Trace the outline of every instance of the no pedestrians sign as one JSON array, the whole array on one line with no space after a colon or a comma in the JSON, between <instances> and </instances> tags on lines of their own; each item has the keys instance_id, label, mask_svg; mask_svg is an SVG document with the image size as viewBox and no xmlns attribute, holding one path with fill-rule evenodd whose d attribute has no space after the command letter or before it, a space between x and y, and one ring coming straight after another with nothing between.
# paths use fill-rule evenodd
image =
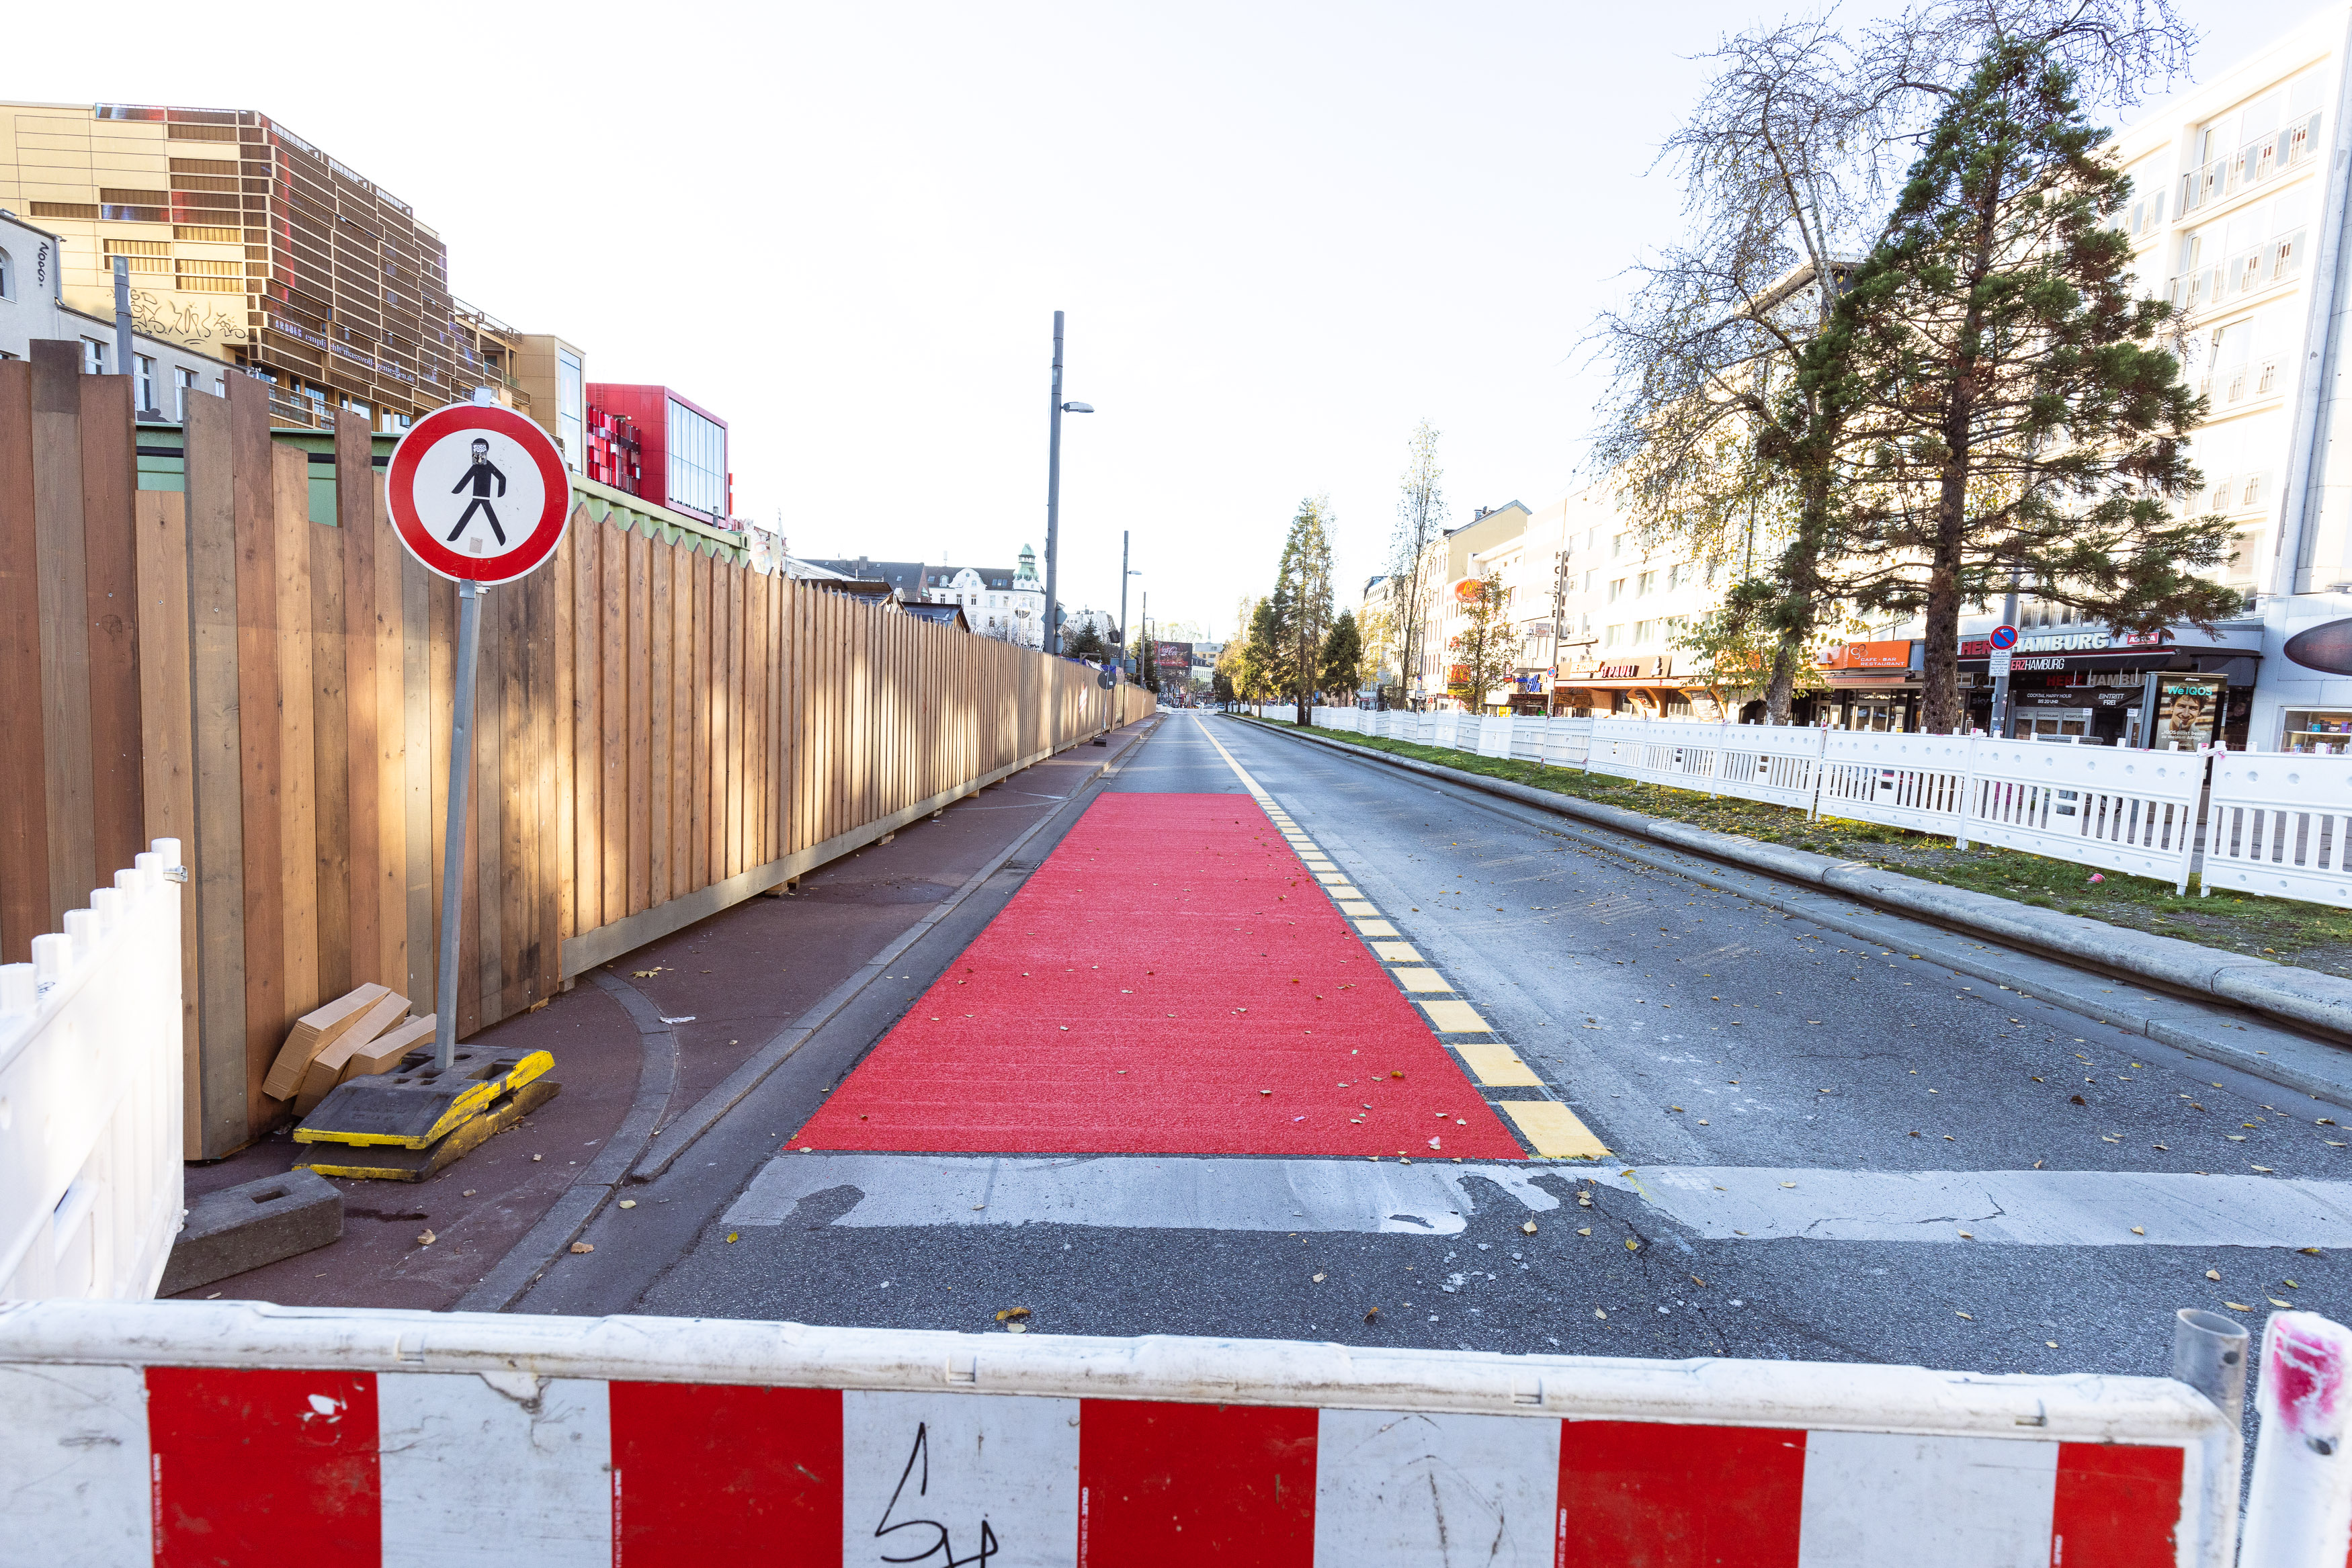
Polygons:
<instances>
[{"instance_id":1,"label":"no pedestrians sign","mask_svg":"<svg viewBox=\"0 0 2352 1568\"><path fill-rule=\"evenodd\" d=\"M531 419L499 405L468 403L446 406L415 422L396 445L390 465L386 495L395 528L406 549L429 570L455 580L490 585L519 580L544 563L561 542L570 514L571 486L562 456L552 438Z\"/></svg>"}]
</instances>

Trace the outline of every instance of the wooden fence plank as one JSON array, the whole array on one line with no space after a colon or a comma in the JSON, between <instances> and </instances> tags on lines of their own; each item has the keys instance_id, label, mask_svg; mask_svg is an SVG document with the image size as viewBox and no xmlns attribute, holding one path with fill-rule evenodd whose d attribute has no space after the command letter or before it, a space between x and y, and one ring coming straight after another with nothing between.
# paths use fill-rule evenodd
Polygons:
<instances>
[{"instance_id":1,"label":"wooden fence plank","mask_svg":"<svg viewBox=\"0 0 2352 1568\"><path fill-rule=\"evenodd\" d=\"M317 780L312 717L311 535L318 528L309 520L309 479L307 453L273 442L268 449L274 487L278 606L280 769L279 814L286 1023L328 999L321 988L317 867L318 841Z\"/></svg>"},{"instance_id":2,"label":"wooden fence plank","mask_svg":"<svg viewBox=\"0 0 2352 1568\"><path fill-rule=\"evenodd\" d=\"M89 719L89 663L83 473L80 451L80 346L76 343L37 340L31 345L33 512L40 612L40 659L25 673L37 677L42 696L43 788L46 802L48 908L44 930L59 930L65 910L83 905L98 876L94 844Z\"/></svg>"},{"instance_id":3,"label":"wooden fence plank","mask_svg":"<svg viewBox=\"0 0 2352 1568\"><path fill-rule=\"evenodd\" d=\"M694 555L677 551L671 563L670 752L669 818L667 829L670 848L671 882L666 897L679 898L700 884L694 878L691 838L695 711L693 697Z\"/></svg>"},{"instance_id":4,"label":"wooden fence plank","mask_svg":"<svg viewBox=\"0 0 2352 1568\"><path fill-rule=\"evenodd\" d=\"M110 885L112 875L147 848L143 817L135 523L136 441L130 377L113 375L80 377L79 444L81 459L94 867L97 880Z\"/></svg>"},{"instance_id":5,"label":"wooden fence plank","mask_svg":"<svg viewBox=\"0 0 2352 1568\"><path fill-rule=\"evenodd\" d=\"M198 837L195 806L188 585L189 559L184 494L145 490L133 496L135 522L136 617L140 644L142 839L178 838L184 856L193 856ZM182 893L184 1149L189 1158L201 1157L206 1138L204 1118L200 889L191 883Z\"/></svg>"},{"instance_id":6,"label":"wooden fence plank","mask_svg":"<svg viewBox=\"0 0 2352 1568\"><path fill-rule=\"evenodd\" d=\"M603 769L601 735L601 524L587 517L584 507L575 513L573 529L564 547L572 553L572 798L568 816L574 832L573 895L567 933L575 936L603 925L601 795Z\"/></svg>"},{"instance_id":7,"label":"wooden fence plank","mask_svg":"<svg viewBox=\"0 0 2352 1568\"><path fill-rule=\"evenodd\" d=\"M341 550L341 655L347 699L341 714L323 710L314 716L320 731L341 729L347 827L342 854L346 873L342 887L322 886L320 898L342 903L351 984L369 980L399 988L406 977L383 973L382 754L378 728L380 647L372 435L366 417L342 410L337 413L333 446L337 528L319 532L336 536ZM322 772L328 761L322 746Z\"/></svg>"},{"instance_id":8,"label":"wooden fence plank","mask_svg":"<svg viewBox=\"0 0 2352 1568\"><path fill-rule=\"evenodd\" d=\"M34 522L34 494L32 372L29 361L0 361L0 657L14 677L0 683L0 962L28 962L32 936L49 932L49 878L43 684L27 676L40 668L42 635L37 536Z\"/></svg>"},{"instance_id":9,"label":"wooden fence plank","mask_svg":"<svg viewBox=\"0 0 2352 1568\"><path fill-rule=\"evenodd\" d=\"M671 858L677 847L670 833L670 800L673 773L672 736L672 666L675 658L672 579L675 549L656 547L648 559L646 754L647 758L647 825L648 905L667 902L671 896Z\"/></svg>"},{"instance_id":10,"label":"wooden fence plank","mask_svg":"<svg viewBox=\"0 0 2352 1568\"><path fill-rule=\"evenodd\" d=\"M625 632L627 653L627 746L628 912L635 915L650 904L652 852L651 616L650 557L654 543L643 533L633 528L627 537L627 577L628 615Z\"/></svg>"},{"instance_id":11,"label":"wooden fence plank","mask_svg":"<svg viewBox=\"0 0 2352 1568\"><path fill-rule=\"evenodd\" d=\"M623 530L607 524L599 532L602 608L601 666L602 812L601 833L602 925L625 918L629 911L627 852L628 819L626 613L627 544Z\"/></svg>"},{"instance_id":12,"label":"wooden fence plank","mask_svg":"<svg viewBox=\"0 0 2352 1568\"><path fill-rule=\"evenodd\" d=\"M274 1123L279 1108L261 1093L261 1083L293 1015L287 1008L281 764L281 691L278 544L267 392L249 377L229 377L226 383L230 408L230 460L236 573L237 653L236 681L243 819L247 1074L249 1123L257 1129Z\"/></svg>"},{"instance_id":13,"label":"wooden fence plank","mask_svg":"<svg viewBox=\"0 0 2352 1568\"><path fill-rule=\"evenodd\" d=\"M573 706L577 696L572 676L577 578L576 532L579 519L575 517L548 569L551 582L553 623L550 630L553 677L549 711L552 795L546 804L553 826L556 863L549 890L552 898L551 921L543 939L555 945L574 933L577 883Z\"/></svg>"},{"instance_id":14,"label":"wooden fence plank","mask_svg":"<svg viewBox=\"0 0 2352 1568\"><path fill-rule=\"evenodd\" d=\"M420 1016L434 1010L437 986L436 935L437 869L432 721L433 657L430 574L403 549L399 558L401 721L404 746L401 805L404 826L404 900L409 996L413 1010Z\"/></svg>"},{"instance_id":15,"label":"wooden fence plank","mask_svg":"<svg viewBox=\"0 0 2352 1568\"><path fill-rule=\"evenodd\" d=\"M309 619L311 706L309 716L315 794L310 854L317 929L317 982L321 1001L345 995L353 985L352 872L352 851L354 825L349 726L359 701L348 664L349 529L305 523L310 554L307 569L310 612Z\"/></svg>"}]
</instances>

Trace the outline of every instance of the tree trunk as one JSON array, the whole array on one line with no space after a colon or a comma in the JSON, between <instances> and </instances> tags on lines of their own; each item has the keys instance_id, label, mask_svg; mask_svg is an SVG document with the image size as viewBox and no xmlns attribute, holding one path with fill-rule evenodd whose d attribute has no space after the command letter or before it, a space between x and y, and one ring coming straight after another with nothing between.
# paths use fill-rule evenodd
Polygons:
<instances>
[{"instance_id":1,"label":"tree trunk","mask_svg":"<svg viewBox=\"0 0 2352 1568\"><path fill-rule=\"evenodd\" d=\"M1770 675L1766 690L1766 720L1769 725L1785 727L1790 723L1794 679L1798 659L1802 652L1803 644L1800 634L1785 631L1775 648Z\"/></svg>"}]
</instances>

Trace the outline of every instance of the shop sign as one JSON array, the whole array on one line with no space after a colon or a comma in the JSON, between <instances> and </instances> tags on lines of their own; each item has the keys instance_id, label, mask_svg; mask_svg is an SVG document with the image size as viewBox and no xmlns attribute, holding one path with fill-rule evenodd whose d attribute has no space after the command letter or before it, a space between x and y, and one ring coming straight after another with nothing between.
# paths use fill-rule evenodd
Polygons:
<instances>
[{"instance_id":1,"label":"shop sign","mask_svg":"<svg viewBox=\"0 0 2352 1568\"><path fill-rule=\"evenodd\" d=\"M1907 640L1845 643L1832 647L1822 653L1818 662L1822 669L1872 670L1908 670L1913 644Z\"/></svg>"},{"instance_id":2,"label":"shop sign","mask_svg":"<svg viewBox=\"0 0 2352 1568\"><path fill-rule=\"evenodd\" d=\"M2162 630L2151 632L2095 632L2021 636L2011 651L2018 654L2114 651L2168 645L2172 640L2170 632ZM1958 657L1964 659L1988 658L1992 651L1990 636L1963 641ZM2017 668L2049 667L2019 663Z\"/></svg>"}]
</instances>

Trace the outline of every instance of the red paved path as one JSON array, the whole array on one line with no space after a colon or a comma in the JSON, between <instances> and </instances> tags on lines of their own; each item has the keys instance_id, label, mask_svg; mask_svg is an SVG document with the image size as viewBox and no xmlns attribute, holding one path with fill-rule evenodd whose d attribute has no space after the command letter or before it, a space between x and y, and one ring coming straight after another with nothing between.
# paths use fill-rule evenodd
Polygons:
<instances>
[{"instance_id":1,"label":"red paved path","mask_svg":"<svg viewBox=\"0 0 2352 1568\"><path fill-rule=\"evenodd\" d=\"M1241 1154L1519 1159L1524 1153L1272 825L1246 796L1115 793L1101 796L1002 913L793 1139L790 1147L926 1152Z\"/></svg>"}]
</instances>

